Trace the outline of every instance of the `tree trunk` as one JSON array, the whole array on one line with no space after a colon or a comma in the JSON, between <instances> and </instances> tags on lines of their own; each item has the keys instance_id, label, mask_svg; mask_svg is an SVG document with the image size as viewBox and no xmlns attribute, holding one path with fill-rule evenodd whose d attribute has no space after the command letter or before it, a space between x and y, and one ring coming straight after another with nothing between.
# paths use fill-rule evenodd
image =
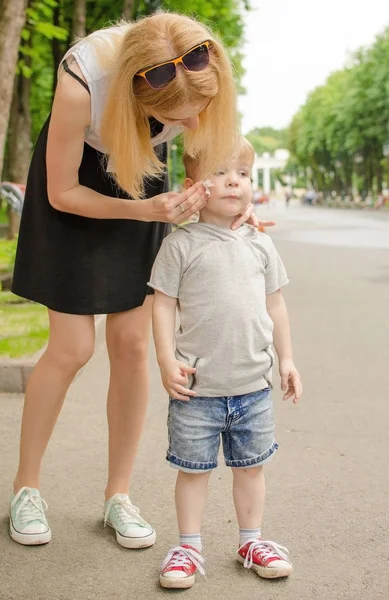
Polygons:
<instances>
[{"instance_id":1,"label":"tree trunk","mask_svg":"<svg viewBox=\"0 0 389 600\"><path fill-rule=\"evenodd\" d=\"M26 184L31 155L31 123L30 98L31 80L25 78L20 74L16 77L15 82L9 122L8 139L8 157L7 166L8 175L10 182ZM18 232L20 219L18 215L14 213L10 209L8 230L7 239L13 239ZM27 65L30 61L29 56L24 59Z\"/></svg>"},{"instance_id":2,"label":"tree trunk","mask_svg":"<svg viewBox=\"0 0 389 600\"><path fill-rule=\"evenodd\" d=\"M343 184L340 173L339 172L335 172L334 178L333 181L333 187L336 192L337 195L341 195L343 191Z\"/></svg>"},{"instance_id":3,"label":"tree trunk","mask_svg":"<svg viewBox=\"0 0 389 600\"><path fill-rule=\"evenodd\" d=\"M128 21L132 19L133 15L134 4L134 0L124 0L123 9L123 17Z\"/></svg>"},{"instance_id":4,"label":"tree trunk","mask_svg":"<svg viewBox=\"0 0 389 600\"><path fill-rule=\"evenodd\" d=\"M346 155L344 158L344 169L343 173L345 186L345 192L352 200L353 198L353 165L349 158Z\"/></svg>"},{"instance_id":5,"label":"tree trunk","mask_svg":"<svg viewBox=\"0 0 389 600\"><path fill-rule=\"evenodd\" d=\"M86 28L85 30L86 22L86 6L87 0L74 0L73 13L72 34L73 38L80 38L85 37L86 33Z\"/></svg>"},{"instance_id":6,"label":"tree trunk","mask_svg":"<svg viewBox=\"0 0 389 600\"><path fill-rule=\"evenodd\" d=\"M60 40L53 38L51 44L52 48L53 64L53 85L52 90L53 98L56 89L57 83L57 72L61 58L63 53L61 47ZM60 4L58 3L53 10L53 25L58 26L60 25Z\"/></svg>"},{"instance_id":7,"label":"tree trunk","mask_svg":"<svg viewBox=\"0 0 389 600\"><path fill-rule=\"evenodd\" d=\"M21 75L18 75L15 82L13 99L11 109L9 128L8 146L9 158L9 177L12 182L25 184L26 182L31 156L31 125L30 98L31 80L26 78Z\"/></svg>"},{"instance_id":8,"label":"tree trunk","mask_svg":"<svg viewBox=\"0 0 389 600\"><path fill-rule=\"evenodd\" d=\"M377 188L376 190L378 195L381 195L383 190L384 171L382 163L382 159L377 161L376 176Z\"/></svg>"},{"instance_id":9,"label":"tree trunk","mask_svg":"<svg viewBox=\"0 0 389 600\"><path fill-rule=\"evenodd\" d=\"M17 62L21 31L25 22L25 11L27 0L0 0L0 179L2 174L4 155L4 147L8 126L15 74L15 69Z\"/></svg>"}]
</instances>

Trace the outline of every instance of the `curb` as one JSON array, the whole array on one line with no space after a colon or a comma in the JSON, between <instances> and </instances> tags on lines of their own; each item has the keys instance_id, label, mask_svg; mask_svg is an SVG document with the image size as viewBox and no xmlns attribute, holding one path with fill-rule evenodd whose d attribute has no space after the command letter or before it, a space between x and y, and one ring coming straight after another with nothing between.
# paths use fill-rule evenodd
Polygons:
<instances>
[{"instance_id":1,"label":"curb","mask_svg":"<svg viewBox=\"0 0 389 600\"><path fill-rule=\"evenodd\" d=\"M0 393L10 393L23 394L26 388L27 382L37 362L44 352L47 346L47 344L35 354L31 356L17 359L0 359ZM105 320L105 315L99 315L95 317L95 326L96 334L99 332ZM77 378L80 372L81 374L82 368L76 376Z\"/></svg>"}]
</instances>

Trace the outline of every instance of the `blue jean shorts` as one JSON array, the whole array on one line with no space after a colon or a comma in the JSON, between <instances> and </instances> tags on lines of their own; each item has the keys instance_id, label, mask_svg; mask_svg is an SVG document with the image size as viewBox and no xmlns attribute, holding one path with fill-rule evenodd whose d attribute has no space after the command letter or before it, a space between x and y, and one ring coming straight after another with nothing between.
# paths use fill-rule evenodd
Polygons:
<instances>
[{"instance_id":1,"label":"blue jean shorts","mask_svg":"<svg viewBox=\"0 0 389 600\"><path fill-rule=\"evenodd\" d=\"M168 419L169 446L166 458L174 468L188 472L202 472L214 469L217 465L217 461L221 437L226 465L232 467L248 467L259 466L270 460L278 446L274 438L274 414L270 387L253 393L229 397L196 397L186 401L170 399Z\"/></svg>"}]
</instances>

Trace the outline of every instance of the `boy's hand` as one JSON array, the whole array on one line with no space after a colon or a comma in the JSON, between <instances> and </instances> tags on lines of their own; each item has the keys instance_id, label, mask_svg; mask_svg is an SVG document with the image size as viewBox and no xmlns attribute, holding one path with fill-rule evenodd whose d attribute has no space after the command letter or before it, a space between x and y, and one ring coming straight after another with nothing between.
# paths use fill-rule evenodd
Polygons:
<instances>
[{"instance_id":1,"label":"boy's hand","mask_svg":"<svg viewBox=\"0 0 389 600\"><path fill-rule=\"evenodd\" d=\"M293 403L296 404L299 400L302 394L302 385L300 375L295 366L292 360L285 360L280 363L281 389L284 393L283 400L293 399Z\"/></svg>"},{"instance_id":2,"label":"boy's hand","mask_svg":"<svg viewBox=\"0 0 389 600\"><path fill-rule=\"evenodd\" d=\"M192 391L187 387L189 382L189 375L193 375L196 371L196 369L189 366L184 363L177 360L174 360L166 364L160 366L162 381L165 389L172 398L184 401L189 401L191 396L192 397L196 396L196 392Z\"/></svg>"}]
</instances>

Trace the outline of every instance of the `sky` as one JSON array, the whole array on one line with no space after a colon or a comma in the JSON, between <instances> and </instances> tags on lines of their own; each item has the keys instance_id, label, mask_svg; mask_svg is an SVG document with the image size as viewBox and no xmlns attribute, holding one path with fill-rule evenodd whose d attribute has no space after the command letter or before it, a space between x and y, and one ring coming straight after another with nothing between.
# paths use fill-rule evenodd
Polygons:
<instances>
[{"instance_id":1,"label":"sky","mask_svg":"<svg viewBox=\"0 0 389 600\"><path fill-rule=\"evenodd\" d=\"M304 102L309 92L319 85L323 84L330 73L344 67L350 54L357 49L372 43L376 35L389 25L389 0L250 0L254 9L246 17L245 43L243 50L246 73L242 82L248 93L239 99L239 107L242 114L242 130L244 134L256 127L269 126L280 128L288 126L294 114Z\"/></svg>"}]
</instances>

